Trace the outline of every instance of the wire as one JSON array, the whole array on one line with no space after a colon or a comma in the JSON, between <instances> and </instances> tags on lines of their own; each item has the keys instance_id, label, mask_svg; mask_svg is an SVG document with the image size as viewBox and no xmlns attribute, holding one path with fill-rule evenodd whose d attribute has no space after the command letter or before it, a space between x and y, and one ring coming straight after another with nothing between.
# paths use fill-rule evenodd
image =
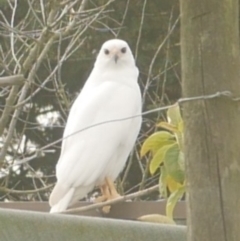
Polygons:
<instances>
[{"instance_id":1,"label":"wire","mask_svg":"<svg viewBox=\"0 0 240 241\"><path fill-rule=\"evenodd\" d=\"M178 104L181 105L187 102L189 102L201 100L206 100L218 98L223 97L225 97L232 101L240 101L240 97L234 97L234 95L229 91L220 91L222 92L217 92L213 94L191 97L181 98L175 103L174 104L161 107L146 111L138 115L131 116L123 118L115 119L101 122L91 125L88 126L73 133L59 139L53 142L38 149L37 150L38 153L40 153L46 149L53 146L57 144L63 140L68 138L76 134L87 130L98 126L110 123L128 120L131 119L136 118L161 111L163 111L175 106ZM31 157L30 159L22 160L24 163L33 159ZM20 163L16 163L17 166Z\"/></svg>"},{"instance_id":2,"label":"wire","mask_svg":"<svg viewBox=\"0 0 240 241\"><path fill-rule=\"evenodd\" d=\"M68 138L71 136L76 134L98 126L114 122L124 121L127 120L143 116L153 113L166 110L178 104L180 105L187 102L201 100L205 100L217 98L222 97L226 97L233 101L239 101L240 99L240 97L237 97L237 98L233 96L232 92L228 91L224 91L220 92L216 92L215 94L213 94L202 96L191 97L185 98L181 98L175 103L174 104L161 107L146 111L138 115L131 116L123 118L115 119L101 122L91 125L88 126L75 132L57 140L39 149L39 150L43 150L52 146L60 142L64 139Z\"/></svg>"}]
</instances>

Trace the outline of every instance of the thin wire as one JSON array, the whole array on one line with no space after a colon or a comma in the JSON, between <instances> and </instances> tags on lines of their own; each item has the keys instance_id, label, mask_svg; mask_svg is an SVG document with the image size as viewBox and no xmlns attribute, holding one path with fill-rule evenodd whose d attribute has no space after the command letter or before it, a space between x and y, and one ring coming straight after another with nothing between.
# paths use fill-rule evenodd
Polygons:
<instances>
[{"instance_id":1,"label":"thin wire","mask_svg":"<svg viewBox=\"0 0 240 241\"><path fill-rule=\"evenodd\" d=\"M81 132L85 131L94 127L110 123L115 122L123 121L138 117L147 115L153 113L166 110L170 108L175 106L178 103L180 105L186 102L194 101L199 100L205 100L217 98L222 97L227 97L231 100L234 101L238 101L240 100L240 96L239 98L234 97L232 93L229 91L223 91L221 92L217 92L214 94L207 95L203 96L190 97L186 98L181 98L175 103L174 104L161 107L146 111L140 114L128 117L117 119L100 122L86 127L75 132L57 140L39 149L39 151L42 150L46 149L60 142L64 139L68 138L71 136Z\"/></svg>"},{"instance_id":2,"label":"thin wire","mask_svg":"<svg viewBox=\"0 0 240 241\"><path fill-rule=\"evenodd\" d=\"M117 119L100 122L86 127L66 136L59 139L41 148L37 149L37 151L33 156L37 155L42 154L41 151L45 151L44 150L57 144L63 140L78 133L85 131L94 127L110 123L128 120L130 119L139 117L147 115L153 113L166 110L179 104L180 105L184 103L193 101L202 100L207 100L222 97L227 97L229 100L234 101L240 101L240 97L234 97L231 91L223 91L221 92L217 92L213 94L203 96L189 97L185 98L181 98L175 103L174 104L161 107L146 111L140 114L128 117ZM29 159L27 158L18 162L17 163L12 165L11 167L21 164L22 162L25 163L34 159L35 158L30 157Z\"/></svg>"}]
</instances>

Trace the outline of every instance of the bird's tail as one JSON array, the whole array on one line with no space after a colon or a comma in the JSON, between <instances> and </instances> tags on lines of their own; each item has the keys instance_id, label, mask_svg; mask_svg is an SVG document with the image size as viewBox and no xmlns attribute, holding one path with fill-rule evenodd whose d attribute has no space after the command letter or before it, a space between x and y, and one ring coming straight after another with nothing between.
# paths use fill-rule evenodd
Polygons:
<instances>
[{"instance_id":1,"label":"bird's tail","mask_svg":"<svg viewBox=\"0 0 240 241\"><path fill-rule=\"evenodd\" d=\"M53 205L52 206L50 212L51 213L56 213L61 212L66 210L70 203L73 197L75 190L75 188L70 188L66 193L58 202Z\"/></svg>"}]
</instances>

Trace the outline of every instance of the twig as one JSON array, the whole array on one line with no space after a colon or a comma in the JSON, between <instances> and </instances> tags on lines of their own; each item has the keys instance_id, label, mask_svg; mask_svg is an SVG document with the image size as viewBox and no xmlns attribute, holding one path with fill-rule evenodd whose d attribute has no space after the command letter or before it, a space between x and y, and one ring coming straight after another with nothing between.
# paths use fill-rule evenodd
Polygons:
<instances>
[{"instance_id":1,"label":"twig","mask_svg":"<svg viewBox=\"0 0 240 241\"><path fill-rule=\"evenodd\" d=\"M130 0L127 0L127 1L124 13L123 12L123 16L121 21L119 30L117 32L116 37L118 37L122 28L127 15L129 7Z\"/></svg>"},{"instance_id":2,"label":"twig","mask_svg":"<svg viewBox=\"0 0 240 241\"><path fill-rule=\"evenodd\" d=\"M146 166L144 172L142 176L142 179L139 187L139 191L143 190L145 184L149 171L150 161L147 161ZM138 159L139 163L141 160Z\"/></svg>"},{"instance_id":3,"label":"twig","mask_svg":"<svg viewBox=\"0 0 240 241\"><path fill-rule=\"evenodd\" d=\"M100 203L98 203L90 205L83 207L70 209L66 211L62 212L63 213L70 213L81 212L90 210L99 208L110 205L114 204L128 200L138 197L146 195L150 193L158 190L159 186L160 185L156 185L152 187L144 190L133 193L128 195L122 196L118 198L108 201Z\"/></svg>"},{"instance_id":4,"label":"twig","mask_svg":"<svg viewBox=\"0 0 240 241\"><path fill-rule=\"evenodd\" d=\"M167 71L169 63L169 58L170 52L169 54L170 43L170 39L169 37L167 41L166 52L165 62L164 71L164 76L162 85L161 98L160 103L163 103L163 101L165 97L165 91L167 80L168 79L167 76L168 71ZM170 32L171 28L172 21L173 15L173 8L170 15L170 17L168 27L168 32ZM157 93L159 93L159 90L157 90Z\"/></svg>"},{"instance_id":5,"label":"twig","mask_svg":"<svg viewBox=\"0 0 240 241\"><path fill-rule=\"evenodd\" d=\"M45 191L50 188L54 186L55 184L56 183L52 184L51 184L45 187L40 188L32 190L19 190L9 189L4 187L0 187L0 191L2 192L16 194L29 194L36 193L41 191Z\"/></svg>"},{"instance_id":6,"label":"twig","mask_svg":"<svg viewBox=\"0 0 240 241\"><path fill-rule=\"evenodd\" d=\"M18 99L18 104L24 101L28 92L30 85L34 80L35 75L43 60L47 54L54 41L59 35L56 33L50 37L46 42L45 39L49 32L49 28L45 27L42 32L41 37L40 35L38 43L32 48L28 57L23 64L24 75L29 69L28 80L23 87L19 98ZM8 133L4 145L1 150L0 155L0 164L3 163L9 145L10 145L17 121L17 117L18 118L22 110L22 104L15 109L13 116L10 123ZM56 12L56 8L52 8L47 20L48 26L54 21L54 17ZM75 24L70 24L62 34L66 34L71 31ZM84 0L80 6L80 10L83 10L87 0ZM82 33L87 29L87 25L81 32ZM94 18L90 24L95 20ZM99 12L99 16L100 14L102 12ZM33 64L34 60L36 62Z\"/></svg>"},{"instance_id":7,"label":"twig","mask_svg":"<svg viewBox=\"0 0 240 241\"><path fill-rule=\"evenodd\" d=\"M4 87L8 86L19 85L23 84L25 79L23 75L11 75L13 76L0 77L0 87Z\"/></svg>"},{"instance_id":8,"label":"twig","mask_svg":"<svg viewBox=\"0 0 240 241\"><path fill-rule=\"evenodd\" d=\"M14 45L14 32L11 32L10 37L11 35L10 40L10 42L13 59L15 60L17 67L18 65L19 71L21 68L21 66L18 59L17 58L15 54ZM18 1L16 0L14 2L14 7L12 12L11 21L11 27L14 28L14 23L16 11L18 5Z\"/></svg>"},{"instance_id":9,"label":"twig","mask_svg":"<svg viewBox=\"0 0 240 241\"><path fill-rule=\"evenodd\" d=\"M147 93L148 87L149 89L151 75L152 73L153 66L158 55L164 45L167 41L169 37L170 37L178 22L179 22L180 16L176 19L176 20L172 26L170 30L162 42L159 46L153 57L149 67L148 76L145 87L143 93L143 102L145 102L145 97Z\"/></svg>"},{"instance_id":10,"label":"twig","mask_svg":"<svg viewBox=\"0 0 240 241\"><path fill-rule=\"evenodd\" d=\"M13 109L13 105L17 97L18 89L19 91L19 86L16 85L12 87L9 95L7 99L6 100L6 104L1 117L0 122L0 136L2 136L4 129L6 126L11 115L10 115ZM0 162L0 167L1 165L1 160Z\"/></svg>"},{"instance_id":11,"label":"twig","mask_svg":"<svg viewBox=\"0 0 240 241\"><path fill-rule=\"evenodd\" d=\"M102 125L114 122L118 122L127 120L138 117L143 116L161 111L167 110L170 108L175 106L176 104L175 102L174 104L161 107L150 110L137 115L127 117L123 118L115 119L107 121L100 122L86 127L68 135L53 142L44 146L45 147L40 148L39 151L42 151L59 143L63 140L68 138L78 133L82 132L100 125ZM229 91L223 91L221 92L217 92L214 94L212 94L204 96L199 96L186 98L182 98L177 101L178 104L181 104L187 102L199 100L205 100L217 98L222 97L226 97L230 100L235 101L240 101L240 97L236 97Z\"/></svg>"},{"instance_id":12,"label":"twig","mask_svg":"<svg viewBox=\"0 0 240 241\"><path fill-rule=\"evenodd\" d=\"M142 34L143 23L144 23L145 12L147 1L148 0L145 0L143 4L142 12L141 16L141 20L139 30L138 36L136 44L135 53L135 60L137 60L138 54L139 45Z\"/></svg>"}]
</instances>

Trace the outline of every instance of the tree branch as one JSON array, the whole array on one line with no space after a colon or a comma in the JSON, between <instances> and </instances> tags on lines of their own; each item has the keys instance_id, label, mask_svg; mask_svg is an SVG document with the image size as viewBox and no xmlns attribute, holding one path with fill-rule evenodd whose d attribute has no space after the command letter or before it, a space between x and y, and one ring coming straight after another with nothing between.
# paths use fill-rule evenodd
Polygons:
<instances>
[{"instance_id":1,"label":"tree branch","mask_svg":"<svg viewBox=\"0 0 240 241\"><path fill-rule=\"evenodd\" d=\"M13 76L0 77L0 87L4 87L8 86L19 85L23 84L25 79L23 75L11 75Z\"/></svg>"},{"instance_id":2,"label":"tree branch","mask_svg":"<svg viewBox=\"0 0 240 241\"><path fill-rule=\"evenodd\" d=\"M98 203L97 203L83 207L78 208L74 208L67 210L61 213L68 213L66 214L72 213L86 211L99 208L110 205L125 201L131 199L142 196L146 195L154 191L157 191L159 187L159 185L156 185L152 187L147 189L130 194L129 195L121 196L120 197L109 201Z\"/></svg>"},{"instance_id":3,"label":"tree branch","mask_svg":"<svg viewBox=\"0 0 240 241\"><path fill-rule=\"evenodd\" d=\"M36 193L41 191L45 191L50 188L54 186L56 184L51 184L45 187L40 188L31 190L19 190L9 189L4 187L0 187L0 191L2 192L16 194L29 194Z\"/></svg>"}]
</instances>

